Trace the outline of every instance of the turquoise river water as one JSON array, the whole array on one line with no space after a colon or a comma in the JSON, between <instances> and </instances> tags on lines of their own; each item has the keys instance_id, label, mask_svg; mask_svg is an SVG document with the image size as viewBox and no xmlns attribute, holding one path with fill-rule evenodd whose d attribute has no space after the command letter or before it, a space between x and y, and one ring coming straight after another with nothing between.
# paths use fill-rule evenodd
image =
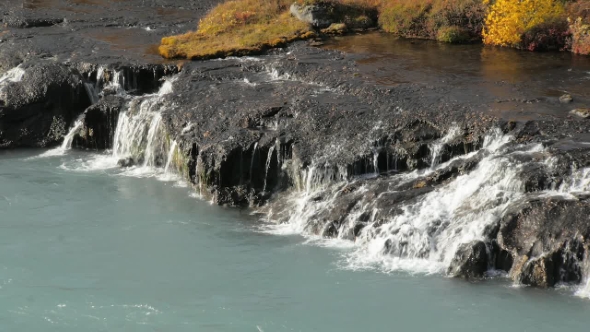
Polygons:
<instances>
[{"instance_id":1,"label":"turquoise river water","mask_svg":"<svg viewBox=\"0 0 590 332\"><path fill-rule=\"evenodd\" d=\"M217 207L193 197L192 190L173 178L126 173L114 168L89 167L89 161L101 159L89 153L71 152L63 156L33 158L43 151L0 152L0 331L377 331L587 331L590 325L590 300L575 296L573 287L544 290L513 286L507 279L501 278L475 283L451 279L440 275L411 274L403 272L385 273L375 270L350 270L342 261L348 247L324 247L296 235L282 236L265 233L258 220L246 211Z\"/></svg>"}]
</instances>

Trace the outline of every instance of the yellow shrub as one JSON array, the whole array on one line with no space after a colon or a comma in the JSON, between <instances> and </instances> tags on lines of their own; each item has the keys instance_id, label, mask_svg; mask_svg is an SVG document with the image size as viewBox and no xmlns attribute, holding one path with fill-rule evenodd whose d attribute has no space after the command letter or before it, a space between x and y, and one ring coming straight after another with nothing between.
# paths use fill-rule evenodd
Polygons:
<instances>
[{"instance_id":1,"label":"yellow shrub","mask_svg":"<svg viewBox=\"0 0 590 332\"><path fill-rule=\"evenodd\" d=\"M550 21L560 19L564 14L564 8L562 3L558 0L496 0L490 8L486 18L483 34L483 40L485 44L505 46L518 46L521 42L522 35L527 31L540 24Z\"/></svg>"}]
</instances>

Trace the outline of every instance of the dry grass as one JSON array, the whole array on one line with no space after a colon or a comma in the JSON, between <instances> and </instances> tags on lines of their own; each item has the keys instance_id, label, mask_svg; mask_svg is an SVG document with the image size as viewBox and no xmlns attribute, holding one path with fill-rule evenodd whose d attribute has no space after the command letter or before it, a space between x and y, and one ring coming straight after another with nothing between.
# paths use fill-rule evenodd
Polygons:
<instances>
[{"instance_id":1,"label":"dry grass","mask_svg":"<svg viewBox=\"0 0 590 332\"><path fill-rule=\"evenodd\" d=\"M290 42L301 39L309 38L315 34L308 25L292 17L288 12L288 5L291 1L279 0L233 0L217 5L200 23L199 30L180 35L163 38L158 52L165 58L205 59L235 55L257 54L269 48L280 47Z\"/></svg>"}]
</instances>

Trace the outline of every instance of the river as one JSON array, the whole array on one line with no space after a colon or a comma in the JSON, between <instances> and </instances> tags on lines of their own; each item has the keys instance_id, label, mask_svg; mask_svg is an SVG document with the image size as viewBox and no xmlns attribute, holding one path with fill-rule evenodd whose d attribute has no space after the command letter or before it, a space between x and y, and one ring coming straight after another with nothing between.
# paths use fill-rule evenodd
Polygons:
<instances>
[{"instance_id":1,"label":"river","mask_svg":"<svg viewBox=\"0 0 590 332\"><path fill-rule=\"evenodd\" d=\"M137 173L99 165L105 155L71 151L61 156L39 157L41 150L3 152L0 156L0 299L0 331L411 331L531 331L584 330L589 324L590 301L572 295L575 289L570 286L547 290L513 286L512 281L502 278L473 283L447 278L438 274L384 273L373 269L357 270L349 268L345 261L352 248L345 246L326 246L297 235L278 236L266 233L261 222L243 210L216 207L195 197L194 191L161 170Z\"/></svg>"}]
</instances>

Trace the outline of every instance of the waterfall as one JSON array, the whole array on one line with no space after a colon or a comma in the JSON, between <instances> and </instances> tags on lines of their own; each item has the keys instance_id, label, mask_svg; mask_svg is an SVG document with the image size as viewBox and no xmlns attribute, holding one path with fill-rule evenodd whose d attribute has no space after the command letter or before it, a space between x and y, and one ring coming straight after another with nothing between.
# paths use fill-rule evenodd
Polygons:
<instances>
[{"instance_id":1,"label":"waterfall","mask_svg":"<svg viewBox=\"0 0 590 332\"><path fill-rule=\"evenodd\" d=\"M6 72L2 75L0 77L0 100L5 100L7 96L6 96L4 91L5 87L8 83L15 82L20 82L23 78L25 74L25 70L24 70L19 66L16 67L11 69Z\"/></svg>"},{"instance_id":2,"label":"waterfall","mask_svg":"<svg viewBox=\"0 0 590 332\"><path fill-rule=\"evenodd\" d=\"M588 257L588 253L587 253L583 263L584 278L586 278L584 280L579 287L575 294L580 297L586 298L590 298L590 257Z\"/></svg>"},{"instance_id":3,"label":"waterfall","mask_svg":"<svg viewBox=\"0 0 590 332\"><path fill-rule=\"evenodd\" d=\"M587 280L586 278L585 284L581 287L579 289L576 293L577 296L586 298L590 298L590 278L588 278Z\"/></svg>"},{"instance_id":4,"label":"waterfall","mask_svg":"<svg viewBox=\"0 0 590 332\"><path fill-rule=\"evenodd\" d=\"M442 272L448 267L459 245L484 238L486 228L499 221L508 206L525 195L524 186L518 174L524 167L517 155L537 153L543 149L541 144L522 146L518 149L509 149L512 138L497 130L487 135L481 152L484 156L475 169L462 175L430 192L401 204L399 212L393 213L388 212L392 205L387 197L403 191L401 185L424 178L431 172L414 172L376 179L368 182L355 179L348 181L344 172L325 167L311 166L302 172L303 191L294 191L284 198L287 202L284 209L272 207L268 217L274 224L266 225L264 231L281 234L299 233L310 236L321 235L331 227L337 227L332 236L340 241L353 240L355 249L346 255L346 265L351 268L380 268L388 271L400 269L425 272ZM354 203L338 227L328 222L322 225L322 221L341 217L341 215L330 216L343 201ZM385 192L378 192L380 196L364 195L372 187L384 184L389 189ZM351 198L341 197L348 187L358 187ZM455 158L449 162L438 165L436 169L441 169L453 161L474 156L472 154ZM359 225L365 225L360 232L355 231ZM448 142L448 138L444 137L437 143Z\"/></svg>"},{"instance_id":5,"label":"waterfall","mask_svg":"<svg viewBox=\"0 0 590 332\"><path fill-rule=\"evenodd\" d=\"M253 147L252 152L250 167L250 171L249 176L250 185L252 185L252 180L254 164L255 156L257 150L258 144L258 142L256 142Z\"/></svg>"},{"instance_id":6,"label":"waterfall","mask_svg":"<svg viewBox=\"0 0 590 332\"><path fill-rule=\"evenodd\" d=\"M175 140L173 140L169 149L169 152L167 158L166 164L164 169L164 173L168 173L169 169L170 166L174 156L177 146L177 141Z\"/></svg>"},{"instance_id":7,"label":"waterfall","mask_svg":"<svg viewBox=\"0 0 590 332\"><path fill-rule=\"evenodd\" d=\"M378 166L378 162L379 152L377 151L373 151L373 167L375 176L378 176L380 173Z\"/></svg>"},{"instance_id":8,"label":"waterfall","mask_svg":"<svg viewBox=\"0 0 590 332\"><path fill-rule=\"evenodd\" d=\"M444 146L460 135L462 131L460 127L456 126L451 127L445 136L433 144L432 143L431 150L432 157L431 162L431 168L435 168L440 161L440 155Z\"/></svg>"},{"instance_id":9,"label":"waterfall","mask_svg":"<svg viewBox=\"0 0 590 332\"><path fill-rule=\"evenodd\" d=\"M102 83L104 76L104 69L106 69L102 66L101 66L97 69L97 73L95 89L97 92L100 88L100 84Z\"/></svg>"},{"instance_id":10,"label":"waterfall","mask_svg":"<svg viewBox=\"0 0 590 332\"><path fill-rule=\"evenodd\" d=\"M20 66L11 69L6 72L2 75L0 77L0 86L8 82L20 82L24 76L25 72Z\"/></svg>"},{"instance_id":11,"label":"waterfall","mask_svg":"<svg viewBox=\"0 0 590 332\"><path fill-rule=\"evenodd\" d=\"M82 116L77 119L72 127L68 133L65 137L63 142L60 148L64 151L71 149L74 137L77 132L82 128L83 124L83 118Z\"/></svg>"},{"instance_id":12,"label":"waterfall","mask_svg":"<svg viewBox=\"0 0 590 332\"><path fill-rule=\"evenodd\" d=\"M94 85L90 83L84 83L85 88L88 96L91 102L91 104L95 104L98 102L99 98L98 94L95 89L95 85Z\"/></svg>"},{"instance_id":13,"label":"waterfall","mask_svg":"<svg viewBox=\"0 0 590 332\"><path fill-rule=\"evenodd\" d=\"M147 144L145 149L144 162L143 167L153 166L151 167L157 166L156 163L156 145L164 142L163 137L160 126L162 118L160 113L154 113L148 131L147 140Z\"/></svg>"},{"instance_id":14,"label":"waterfall","mask_svg":"<svg viewBox=\"0 0 590 332\"><path fill-rule=\"evenodd\" d=\"M275 150L275 145L273 145L269 150L266 162L265 169L265 175L263 188L263 192L266 192L267 183L268 177L268 173L269 171L272 158L272 156Z\"/></svg>"},{"instance_id":15,"label":"waterfall","mask_svg":"<svg viewBox=\"0 0 590 332\"><path fill-rule=\"evenodd\" d=\"M129 98L126 111L120 113L118 119L113 141L113 149L110 155L95 160L100 167L114 167L119 161L124 160L123 165L128 166L135 165L147 173L153 173L153 168L162 168L168 172L173 154L177 146L176 141L168 142L162 120L161 112L164 108L163 97L173 92L173 83L175 79L171 78L164 82L157 93ZM84 125L84 114L74 124L65 137L61 147L42 153L42 157L62 155L71 148L72 142L75 136ZM104 87L118 91L122 89L120 72L114 72L112 80ZM97 73L97 87L104 76L104 69L100 67ZM94 169L95 167L85 165L86 169Z\"/></svg>"},{"instance_id":16,"label":"waterfall","mask_svg":"<svg viewBox=\"0 0 590 332\"><path fill-rule=\"evenodd\" d=\"M73 138L74 140L75 135L79 133L80 129L84 126L84 117L82 114L74 123L65 137L61 145L59 147L46 151L37 157L46 157L59 156L63 155L72 148Z\"/></svg>"},{"instance_id":17,"label":"waterfall","mask_svg":"<svg viewBox=\"0 0 590 332\"><path fill-rule=\"evenodd\" d=\"M383 225L374 224L363 229L357 240L360 247L352 256L356 259L370 264L379 263L389 270L423 262L425 266L438 272L449 266L459 245L476 240L483 240L485 228L499 221L508 205L516 201L524 195L524 187L519 178L518 170L520 166L513 161L509 153L501 149L493 152L481 161L477 168L468 174L457 177L454 181L426 195L417 202L403 206L401 214L389 217ZM524 153L531 153L539 150L540 146L533 146Z\"/></svg>"},{"instance_id":18,"label":"waterfall","mask_svg":"<svg viewBox=\"0 0 590 332\"><path fill-rule=\"evenodd\" d=\"M113 149L113 156L117 159L121 159L130 158L133 163L146 167L164 167L168 160L161 160L162 156L166 155L166 137L162 121L161 111L165 108L162 102L162 98L173 91L172 84L174 79L170 79L165 82L157 93L149 95L133 98L129 103L128 110L120 113L115 131ZM170 149L172 149L172 145L177 146L171 142Z\"/></svg>"}]
</instances>

